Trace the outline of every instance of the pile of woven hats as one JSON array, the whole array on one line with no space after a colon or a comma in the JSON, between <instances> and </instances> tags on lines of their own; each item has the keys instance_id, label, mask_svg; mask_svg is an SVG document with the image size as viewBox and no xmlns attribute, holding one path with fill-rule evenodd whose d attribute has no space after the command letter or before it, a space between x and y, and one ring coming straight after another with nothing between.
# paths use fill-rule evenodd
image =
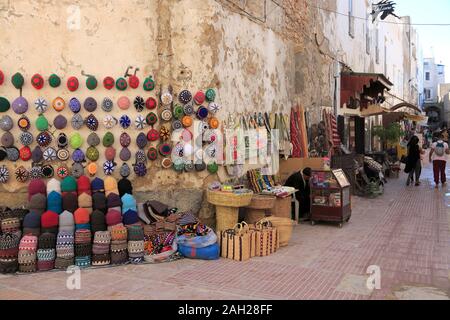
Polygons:
<instances>
[{"instance_id":1,"label":"pile of woven hats","mask_svg":"<svg viewBox=\"0 0 450 320\"><path fill-rule=\"evenodd\" d=\"M59 220L59 215L52 211L48 210L42 214L41 217L41 233L52 233L56 236L58 232Z\"/></svg>"},{"instance_id":2,"label":"pile of woven hats","mask_svg":"<svg viewBox=\"0 0 450 320\"><path fill-rule=\"evenodd\" d=\"M63 179L61 183L61 187L63 202L63 210L66 210L70 212L74 213L78 206L78 205L77 182L74 177L70 176L68 176Z\"/></svg>"},{"instance_id":3,"label":"pile of woven hats","mask_svg":"<svg viewBox=\"0 0 450 320\"><path fill-rule=\"evenodd\" d=\"M20 241L19 248L18 256L19 272L35 272L37 268L36 263L37 255L38 237L34 235L28 234L29 235L24 235Z\"/></svg>"},{"instance_id":4,"label":"pile of woven hats","mask_svg":"<svg viewBox=\"0 0 450 320\"><path fill-rule=\"evenodd\" d=\"M90 217L91 225L91 230L94 234L94 236L97 231L105 231L107 230L106 219L105 214L100 210L94 210L91 215Z\"/></svg>"},{"instance_id":5,"label":"pile of woven hats","mask_svg":"<svg viewBox=\"0 0 450 320\"><path fill-rule=\"evenodd\" d=\"M87 267L91 265L92 243L92 235L90 230L86 229L80 229L75 231L75 265L81 267Z\"/></svg>"},{"instance_id":6,"label":"pile of woven hats","mask_svg":"<svg viewBox=\"0 0 450 320\"><path fill-rule=\"evenodd\" d=\"M92 248L92 266L100 266L109 265L111 262L110 247L111 239L111 235L109 231L97 231L94 235L93 247Z\"/></svg>"},{"instance_id":7,"label":"pile of woven hats","mask_svg":"<svg viewBox=\"0 0 450 320\"><path fill-rule=\"evenodd\" d=\"M18 269L18 258L20 239L20 235L17 233L3 233L0 237L0 273L15 273Z\"/></svg>"},{"instance_id":8,"label":"pile of woven hats","mask_svg":"<svg viewBox=\"0 0 450 320\"><path fill-rule=\"evenodd\" d=\"M28 188L28 209L32 212L34 212L40 215L44 213L47 209L47 190L45 182L41 179L36 179L29 182Z\"/></svg>"},{"instance_id":9,"label":"pile of woven hats","mask_svg":"<svg viewBox=\"0 0 450 320\"><path fill-rule=\"evenodd\" d=\"M40 271L45 271L54 269L55 265L56 253L56 237L54 233L46 232L41 234L38 240L37 261L37 269Z\"/></svg>"},{"instance_id":10,"label":"pile of woven hats","mask_svg":"<svg viewBox=\"0 0 450 320\"><path fill-rule=\"evenodd\" d=\"M62 202L61 185L60 181L54 178L53 178L48 181L47 186L47 209L56 213L59 214L63 212L63 206Z\"/></svg>"},{"instance_id":11,"label":"pile of woven hats","mask_svg":"<svg viewBox=\"0 0 450 320\"><path fill-rule=\"evenodd\" d=\"M60 269L66 269L74 264L74 259L75 255L74 250L74 235L73 231L60 230L57 237L56 248L56 253L55 268Z\"/></svg>"},{"instance_id":12,"label":"pile of woven hats","mask_svg":"<svg viewBox=\"0 0 450 320\"><path fill-rule=\"evenodd\" d=\"M129 261L132 263L140 263L144 261L145 250L144 237L144 232L142 226L134 225L128 227L128 247Z\"/></svg>"},{"instance_id":13,"label":"pile of woven hats","mask_svg":"<svg viewBox=\"0 0 450 320\"><path fill-rule=\"evenodd\" d=\"M65 231L72 234L73 235L75 231L75 223L73 213L66 210L59 215L59 233L63 231Z\"/></svg>"},{"instance_id":14,"label":"pile of woven hats","mask_svg":"<svg viewBox=\"0 0 450 320\"><path fill-rule=\"evenodd\" d=\"M128 260L128 256L127 233L127 228L122 224L117 224L111 227L111 264L125 264Z\"/></svg>"},{"instance_id":15,"label":"pile of woven hats","mask_svg":"<svg viewBox=\"0 0 450 320\"><path fill-rule=\"evenodd\" d=\"M91 184L90 179L86 176L82 175L84 176L79 177L77 181L77 182L78 204L79 208L83 208L87 210L89 214L92 213L93 209L93 205L91 189Z\"/></svg>"},{"instance_id":16,"label":"pile of woven hats","mask_svg":"<svg viewBox=\"0 0 450 320\"><path fill-rule=\"evenodd\" d=\"M92 202L93 210L99 210L106 214L107 210L106 201L105 190L104 181L97 177L91 181Z\"/></svg>"},{"instance_id":17,"label":"pile of woven hats","mask_svg":"<svg viewBox=\"0 0 450 320\"><path fill-rule=\"evenodd\" d=\"M23 220L23 235L33 235L37 237L39 237L39 236L41 232L41 218L40 214L34 211L32 211L25 215L25 216Z\"/></svg>"},{"instance_id":18,"label":"pile of woven hats","mask_svg":"<svg viewBox=\"0 0 450 320\"><path fill-rule=\"evenodd\" d=\"M90 215L89 211L85 208L79 208L77 209L76 209L73 215L74 216L75 226L75 230L85 229L89 230L91 229L90 220Z\"/></svg>"},{"instance_id":19,"label":"pile of woven hats","mask_svg":"<svg viewBox=\"0 0 450 320\"><path fill-rule=\"evenodd\" d=\"M110 176L109 176L105 178L104 182L106 199L107 199L107 208L110 209L114 209L120 212L121 212L121 208L122 204L120 197L118 188L117 181L116 179Z\"/></svg>"},{"instance_id":20,"label":"pile of woven hats","mask_svg":"<svg viewBox=\"0 0 450 320\"><path fill-rule=\"evenodd\" d=\"M122 216L123 224L128 226L133 225L139 224L139 219L137 209L137 203L134 197L130 194L124 194L121 199L122 205Z\"/></svg>"},{"instance_id":21,"label":"pile of woven hats","mask_svg":"<svg viewBox=\"0 0 450 320\"><path fill-rule=\"evenodd\" d=\"M123 177L123 178L119 180L118 185L119 194L122 198L124 194L133 194L133 190L131 181L125 177Z\"/></svg>"}]
</instances>

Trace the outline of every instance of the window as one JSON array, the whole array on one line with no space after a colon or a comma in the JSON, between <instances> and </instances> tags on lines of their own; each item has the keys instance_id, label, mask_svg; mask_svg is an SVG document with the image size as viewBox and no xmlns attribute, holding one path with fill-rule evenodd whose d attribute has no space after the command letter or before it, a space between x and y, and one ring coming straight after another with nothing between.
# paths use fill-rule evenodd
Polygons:
<instances>
[{"instance_id":1,"label":"window","mask_svg":"<svg viewBox=\"0 0 450 320\"><path fill-rule=\"evenodd\" d=\"M349 14L348 12L349 20L349 33L350 37L354 38L354 21L355 19L353 15L353 0L348 0L349 8Z\"/></svg>"},{"instance_id":2,"label":"window","mask_svg":"<svg viewBox=\"0 0 450 320\"><path fill-rule=\"evenodd\" d=\"M425 75L425 80L429 81L430 79L430 72L426 72Z\"/></svg>"},{"instance_id":3,"label":"window","mask_svg":"<svg viewBox=\"0 0 450 320\"><path fill-rule=\"evenodd\" d=\"M379 64L380 62L379 38L379 31L378 27L376 27L375 40L375 55L376 63Z\"/></svg>"},{"instance_id":4,"label":"window","mask_svg":"<svg viewBox=\"0 0 450 320\"><path fill-rule=\"evenodd\" d=\"M424 95L426 100L432 99L431 98L431 90L429 89L424 89Z\"/></svg>"}]
</instances>

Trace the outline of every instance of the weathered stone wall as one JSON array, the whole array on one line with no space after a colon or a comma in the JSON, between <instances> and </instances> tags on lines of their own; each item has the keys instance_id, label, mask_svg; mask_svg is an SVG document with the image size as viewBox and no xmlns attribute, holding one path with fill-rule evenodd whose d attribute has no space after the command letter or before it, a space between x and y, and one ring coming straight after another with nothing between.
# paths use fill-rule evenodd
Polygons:
<instances>
[{"instance_id":1,"label":"weathered stone wall","mask_svg":"<svg viewBox=\"0 0 450 320\"><path fill-rule=\"evenodd\" d=\"M31 104L40 95L51 101L59 95L67 101L74 96L82 100L91 95L100 103L104 97L110 97L115 102L123 94L132 99L139 94L145 98L150 95L141 89L129 89L124 92L104 89L100 82L109 74L115 78L122 76L127 66L132 65L140 68L138 75L143 80L144 76L153 75L157 83L165 86L171 84L176 92L185 87L193 91L210 87L217 88L217 101L224 107L218 117L223 120L231 113L262 111L278 111L288 112L295 98L295 48L289 40L264 25L255 23L246 17L225 7L217 1L206 0L130 0L126 1L92 0L76 1L44 0L0 0L0 66L8 80L0 88L0 95L12 100L20 94L10 83L10 76L19 70L26 78L23 94ZM174 171L161 169L159 162L151 163L148 175L144 178L134 179L135 190L142 196L150 191L166 192L173 195L172 190L202 190L207 183L218 178L205 172L178 174ZM317 78L313 64L320 63L315 52L303 50L300 63L302 69L308 70L302 80L308 85L298 93L297 97L312 90L311 81L317 86L322 84ZM4 205L15 205L25 202L26 186L12 180L0 188L0 203ZM41 91L34 90L29 81L33 73L41 73L45 78L55 72L63 78L63 85L55 90L46 84ZM73 19L73 12L67 10L70 5L77 5L80 10L80 29L70 31L66 21ZM81 70L96 76L99 81L99 87L93 91L86 89ZM65 82L72 74L80 79L80 88L73 94L66 89ZM51 123L58 113L51 108L45 115ZM23 162L6 163L12 173ZM184 202L180 207L187 206L192 199L188 193L182 197ZM28 115L33 123L38 113L31 107ZM67 108L62 112L69 120L73 113ZM99 120L105 115L99 107L95 113ZM202 193L191 193L198 203L202 197ZM123 113L115 106L114 116L119 117ZM137 136L138 130L127 130L133 138ZM98 132L101 137L106 131L101 124ZM98 148L102 156L98 162L103 164L103 146ZM80 130L86 137L89 132L86 127ZM119 137L120 129L116 126L115 137ZM70 135L70 125L63 131ZM10 114L14 119L18 120L18 115ZM120 146L116 141L116 147L120 152ZM17 126L12 132L18 134ZM82 110L84 117L89 113ZM119 177L118 169L114 176Z\"/></svg>"}]
</instances>

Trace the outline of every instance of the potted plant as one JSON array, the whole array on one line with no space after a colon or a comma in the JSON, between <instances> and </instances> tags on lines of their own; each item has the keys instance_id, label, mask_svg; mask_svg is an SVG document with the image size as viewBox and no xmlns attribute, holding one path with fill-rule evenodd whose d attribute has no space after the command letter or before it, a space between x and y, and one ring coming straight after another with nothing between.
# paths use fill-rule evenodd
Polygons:
<instances>
[{"instance_id":1,"label":"potted plant","mask_svg":"<svg viewBox=\"0 0 450 320\"><path fill-rule=\"evenodd\" d=\"M400 138L404 136L405 132L402 129L399 123L392 123L387 126L388 127L381 126L377 126L373 127L372 132L373 136L379 137L380 140L382 144L383 150L387 150L388 144L394 144L398 142L399 142Z\"/></svg>"}]
</instances>

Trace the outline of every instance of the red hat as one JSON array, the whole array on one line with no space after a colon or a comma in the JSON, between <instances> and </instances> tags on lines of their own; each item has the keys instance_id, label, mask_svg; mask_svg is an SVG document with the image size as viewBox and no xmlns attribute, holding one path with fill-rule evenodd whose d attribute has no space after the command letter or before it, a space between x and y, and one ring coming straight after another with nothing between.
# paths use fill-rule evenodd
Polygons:
<instances>
[{"instance_id":1,"label":"red hat","mask_svg":"<svg viewBox=\"0 0 450 320\"><path fill-rule=\"evenodd\" d=\"M157 107L157 103L156 99L152 98L154 97L149 97L146 101L146 108L150 110L155 109Z\"/></svg>"},{"instance_id":2,"label":"red hat","mask_svg":"<svg viewBox=\"0 0 450 320\"><path fill-rule=\"evenodd\" d=\"M121 212L118 211L114 209L109 209L106 215L106 222L108 226L111 226L116 225L122 223L122 217Z\"/></svg>"},{"instance_id":3,"label":"red hat","mask_svg":"<svg viewBox=\"0 0 450 320\"><path fill-rule=\"evenodd\" d=\"M78 208L74 213L74 218L75 224L88 224L90 221L90 215L88 210L84 208Z\"/></svg>"},{"instance_id":4,"label":"red hat","mask_svg":"<svg viewBox=\"0 0 450 320\"><path fill-rule=\"evenodd\" d=\"M67 82L67 86L70 91L72 91L72 92L77 90L79 86L79 82L77 78L72 76L72 77L69 78Z\"/></svg>"},{"instance_id":5,"label":"red hat","mask_svg":"<svg viewBox=\"0 0 450 320\"><path fill-rule=\"evenodd\" d=\"M107 147L105 150L105 156L106 160L113 161L116 155L116 149L113 147Z\"/></svg>"},{"instance_id":6,"label":"red hat","mask_svg":"<svg viewBox=\"0 0 450 320\"><path fill-rule=\"evenodd\" d=\"M41 215L41 227L46 228L50 228L57 227L59 223L59 215L56 213L52 211L47 211Z\"/></svg>"},{"instance_id":7,"label":"red hat","mask_svg":"<svg viewBox=\"0 0 450 320\"><path fill-rule=\"evenodd\" d=\"M31 197L36 194L42 194L46 195L47 194L46 187L46 183L41 179L35 179L37 180L33 180L29 183L28 190L28 199L30 200Z\"/></svg>"},{"instance_id":8,"label":"red hat","mask_svg":"<svg viewBox=\"0 0 450 320\"><path fill-rule=\"evenodd\" d=\"M91 195L91 184L90 180L87 176L83 175L84 176L80 176L77 181L77 191L78 195L83 194L81 193L86 193L90 195Z\"/></svg>"},{"instance_id":9,"label":"red hat","mask_svg":"<svg viewBox=\"0 0 450 320\"><path fill-rule=\"evenodd\" d=\"M31 83L34 88L38 90L42 89L44 84L44 80L42 76L39 74L34 74L31 79Z\"/></svg>"},{"instance_id":10,"label":"red hat","mask_svg":"<svg viewBox=\"0 0 450 320\"><path fill-rule=\"evenodd\" d=\"M0 69L0 85L2 85L4 81L4 75L2 71Z\"/></svg>"},{"instance_id":11,"label":"red hat","mask_svg":"<svg viewBox=\"0 0 450 320\"><path fill-rule=\"evenodd\" d=\"M158 130L152 128L152 130L151 128L147 134L147 139L150 141L155 141L159 139L159 131L156 131Z\"/></svg>"},{"instance_id":12,"label":"red hat","mask_svg":"<svg viewBox=\"0 0 450 320\"><path fill-rule=\"evenodd\" d=\"M195 95L194 98L195 103L199 105L203 104L203 103L205 100L205 95L202 91L198 91Z\"/></svg>"},{"instance_id":13,"label":"red hat","mask_svg":"<svg viewBox=\"0 0 450 320\"><path fill-rule=\"evenodd\" d=\"M103 83L104 87L108 90L110 90L114 87L115 83L115 82L114 78L113 78L109 76L108 76L104 78Z\"/></svg>"},{"instance_id":14,"label":"red hat","mask_svg":"<svg viewBox=\"0 0 450 320\"><path fill-rule=\"evenodd\" d=\"M20 149L19 153L21 160L26 161L30 160L32 156L32 153L29 147L27 146L25 146Z\"/></svg>"},{"instance_id":15,"label":"red hat","mask_svg":"<svg viewBox=\"0 0 450 320\"><path fill-rule=\"evenodd\" d=\"M134 89L138 88L140 81L138 77L134 75L130 75L132 76L129 76L129 81L128 79L129 85L130 87Z\"/></svg>"}]
</instances>

